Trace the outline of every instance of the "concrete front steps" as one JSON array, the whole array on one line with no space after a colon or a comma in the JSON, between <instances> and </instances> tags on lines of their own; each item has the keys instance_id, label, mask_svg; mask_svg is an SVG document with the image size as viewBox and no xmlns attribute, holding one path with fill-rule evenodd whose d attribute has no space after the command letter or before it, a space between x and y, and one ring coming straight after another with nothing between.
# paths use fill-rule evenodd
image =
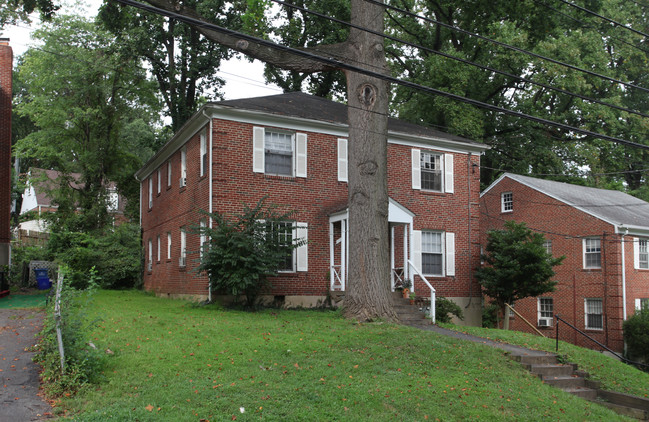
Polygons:
<instances>
[{"instance_id":1,"label":"concrete front steps","mask_svg":"<svg viewBox=\"0 0 649 422\"><path fill-rule=\"evenodd\" d=\"M552 354L540 355L521 355L511 354L511 358L519 362L528 370L539 377L545 383L582 398L608 407L619 414L641 420L649 421L649 400L647 399L626 394L601 390L599 382L588 379L589 373L578 369L576 364L569 363L565 364L559 363L556 355Z\"/></svg>"},{"instance_id":2,"label":"concrete front steps","mask_svg":"<svg viewBox=\"0 0 649 422\"><path fill-rule=\"evenodd\" d=\"M402 293L397 291L398 292L393 292L391 297L395 311L399 319L402 324L417 327L421 327L431 325L431 321L429 317L427 317L426 313L421 311L419 307L411 304L410 299L403 298ZM330 291L330 295L333 302L338 307L344 299L344 292L340 291Z\"/></svg>"}]
</instances>

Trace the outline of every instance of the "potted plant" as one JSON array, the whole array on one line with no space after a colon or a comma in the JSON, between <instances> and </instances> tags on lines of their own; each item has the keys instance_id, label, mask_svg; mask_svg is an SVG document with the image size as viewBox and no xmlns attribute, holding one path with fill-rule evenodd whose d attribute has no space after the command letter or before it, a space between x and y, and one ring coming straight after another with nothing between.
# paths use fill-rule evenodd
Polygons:
<instances>
[{"instance_id":1,"label":"potted plant","mask_svg":"<svg viewBox=\"0 0 649 422\"><path fill-rule=\"evenodd\" d=\"M410 294L410 290L409 290L411 286L412 285L410 280L407 279L402 282L403 294L403 298L409 298Z\"/></svg>"},{"instance_id":2,"label":"potted plant","mask_svg":"<svg viewBox=\"0 0 649 422\"><path fill-rule=\"evenodd\" d=\"M416 297L416 295L414 292L409 294L410 304L413 305L415 301Z\"/></svg>"}]
</instances>

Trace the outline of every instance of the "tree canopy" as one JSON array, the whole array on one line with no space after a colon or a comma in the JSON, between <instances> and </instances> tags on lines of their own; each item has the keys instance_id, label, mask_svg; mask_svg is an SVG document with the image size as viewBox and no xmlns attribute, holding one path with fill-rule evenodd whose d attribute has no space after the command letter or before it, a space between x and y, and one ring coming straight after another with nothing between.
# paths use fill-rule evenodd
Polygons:
<instances>
[{"instance_id":1,"label":"tree canopy","mask_svg":"<svg viewBox=\"0 0 649 422\"><path fill-rule=\"evenodd\" d=\"M491 230L488 234L488 238L485 252L482 256L484 264L475 271L475 276L483 288L483 293L502 309L507 304L512 305L518 300L528 297L535 297L545 293L553 291L558 281L551 280L555 274L553 267L559 265L565 257L554 258L544 247L545 237L540 233L535 233L524 224L513 221L507 221L503 230Z\"/></svg>"}]
</instances>

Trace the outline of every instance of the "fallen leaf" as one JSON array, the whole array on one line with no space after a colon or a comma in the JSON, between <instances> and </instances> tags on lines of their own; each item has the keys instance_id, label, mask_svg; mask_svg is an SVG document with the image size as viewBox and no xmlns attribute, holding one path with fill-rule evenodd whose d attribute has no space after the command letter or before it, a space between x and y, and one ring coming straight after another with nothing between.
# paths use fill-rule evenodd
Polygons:
<instances>
[{"instance_id":1,"label":"fallen leaf","mask_svg":"<svg viewBox=\"0 0 649 422\"><path fill-rule=\"evenodd\" d=\"M151 412L154 408L151 404L150 404L146 406L145 409Z\"/></svg>"}]
</instances>

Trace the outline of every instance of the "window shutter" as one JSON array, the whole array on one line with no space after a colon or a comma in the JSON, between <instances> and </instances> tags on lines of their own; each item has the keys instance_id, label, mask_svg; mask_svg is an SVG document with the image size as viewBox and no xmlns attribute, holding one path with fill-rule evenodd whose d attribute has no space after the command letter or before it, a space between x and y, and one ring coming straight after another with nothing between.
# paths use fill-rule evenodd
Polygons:
<instances>
[{"instance_id":1,"label":"window shutter","mask_svg":"<svg viewBox=\"0 0 649 422\"><path fill-rule=\"evenodd\" d=\"M455 233L446 232L446 276L455 276Z\"/></svg>"},{"instance_id":2,"label":"window shutter","mask_svg":"<svg viewBox=\"0 0 649 422\"><path fill-rule=\"evenodd\" d=\"M634 267L635 269L639 269L639 239L637 238L633 238L633 242L634 260Z\"/></svg>"},{"instance_id":3,"label":"window shutter","mask_svg":"<svg viewBox=\"0 0 649 422\"><path fill-rule=\"evenodd\" d=\"M640 311L641 309L641 299L635 299L635 309L636 311Z\"/></svg>"},{"instance_id":4,"label":"window shutter","mask_svg":"<svg viewBox=\"0 0 649 422\"><path fill-rule=\"evenodd\" d=\"M338 152L337 150L338 158L338 181L348 182L348 139L339 138L338 141Z\"/></svg>"},{"instance_id":5,"label":"window shutter","mask_svg":"<svg viewBox=\"0 0 649 422\"><path fill-rule=\"evenodd\" d=\"M308 271L308 243L306 243L296 248L297 271ZM298 222L295 227L294 238L297 239L303 239L308 242L308 223L302 223Z\"/></svg>"},{"instance_id":6,"label":"window shutter","mask_svg":"<svg viewBox=\"0 0 649 422\"><path fill-rule=\"evenodd\" d=\"M412 188L417 190L421 190L421 166L420 149L411 149L411 154L412 180Z\"/></svg>"},{"instance_id":7,"label":"window shutter","mask_svg":"<svg viewBox=\"0 0 649 422\"><path fill-rule=\"evenodd\" d=\"M445 193L454 193L454 173L453 154L444 154L444 167L445 177L444 181L445 185Z\"/></svg>"},{"instance_id":8,"label":"window shutter","mask_svg":"<svg viewBox=\"0 0 649 422\"><path fill-rule=\"evenodd\" d=\"M307 178L307 135L303 133L296 133L296 143L295 166L295 176Z\"/></svg>"},{"instance_id":9,"label":"window shutter","mask_svg":"<svg viewBox=\"0 0 649 422\"><path fill-rule=\"evenodd\" d=\"M253 172L264 173L264 159L265 155L264 146L264 128L260 127L253 127Z\"/></svg>"},{"instance_id":10,"label":"window shutter","mask_svg":"<svg viewBox=\"0 0 649 422\"><path fill-rule=\"evenodd\" d=\"M416 269L420 272L422 272L422 248L421 244L422 240L422 232L419 230L412 230L412 253L413 263Z\"/></svg>"}]
</instances>

